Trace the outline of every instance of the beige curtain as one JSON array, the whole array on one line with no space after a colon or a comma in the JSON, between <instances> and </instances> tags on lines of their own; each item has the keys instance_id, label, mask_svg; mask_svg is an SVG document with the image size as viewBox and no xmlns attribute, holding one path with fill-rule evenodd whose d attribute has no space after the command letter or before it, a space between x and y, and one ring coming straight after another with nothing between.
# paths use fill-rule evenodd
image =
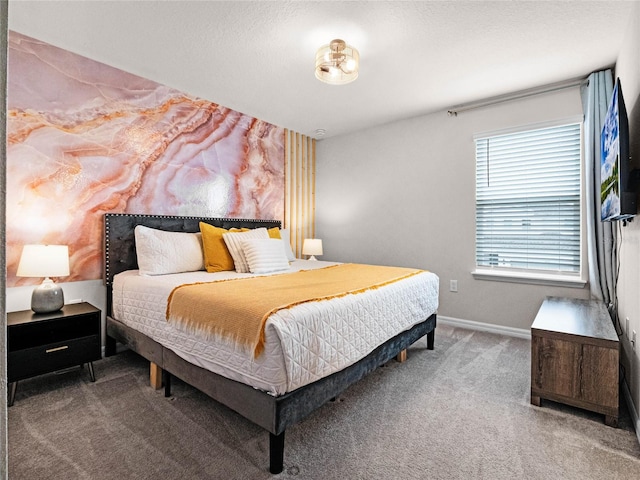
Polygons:
<instances>
[{"instance_id":1,"label":"beige curtain","mask_svg":"<svg viewBox=\"0 0 640 480\"><path fill-rule=\"evenodd\" d=\"M285 203L284 228L290 229L291 245L296 257L301 258L302 245L305 238L314 238L315 234L315 139L306 136L289 130L285 130Z\"/></svg>"}]
</instances>

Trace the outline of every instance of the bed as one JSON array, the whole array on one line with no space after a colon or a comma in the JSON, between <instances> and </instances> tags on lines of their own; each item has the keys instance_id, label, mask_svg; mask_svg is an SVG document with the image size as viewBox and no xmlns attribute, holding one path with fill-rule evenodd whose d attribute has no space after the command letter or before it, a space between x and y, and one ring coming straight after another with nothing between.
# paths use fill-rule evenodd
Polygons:
<instances>
[{"instance_id":1,"label":"bed","mask_svg":"<svg viewBox=\"0 0 640 480\"><path fill-rule=\"evenodd\" d=\"M276 312L269 317L265 329L265 352L249 360L235 356L233 343L227 340L209 349L202 339L190 338L190 332L184 329L176 329L157 319L167 306L157 299L165 296L179 284L203 282L207 273L201 272L159 276L149 279L153 287L138 274L135 229L138 225L168 232L199 232L201 222L220 228L274 229L281 226L279 221L124 214L105 214L105 283L107 287L106 356L116 354L116 341L124 344L151 362L152 383L159 387L161 379L165 387L165 396L170 394L171 375L180 378L269 432L269 471L280 474L284 463L284 439L286 428L298 422L380 365L403 354L412 343L426 335L428 349L434 349L438 280L435 275L425 272L377 289L376 298L368 291L355 296L369 308L394 319L384 328L372 327L368 347L357 347L355 352L328 368L321 362L314 362L323 367L295 369L290 357L300 340L279 339L290 335L287 322L289 311L302 316L312 306L316 315L327 316L325 308L361 310L338 303L352 301L353 294L332 301L337 305L316 302L295 306L284 313ZM328 269L335 265L328 263L297 260L291 263L291 270L311 271L315 268ZM394 299L403 288L412 291L419 308ZM397 303L378 307L373 301ZM230 359L226 365L221 360L222 356ZM247 355L239 349L239 355Z\"/></svg>"}]
</instances>

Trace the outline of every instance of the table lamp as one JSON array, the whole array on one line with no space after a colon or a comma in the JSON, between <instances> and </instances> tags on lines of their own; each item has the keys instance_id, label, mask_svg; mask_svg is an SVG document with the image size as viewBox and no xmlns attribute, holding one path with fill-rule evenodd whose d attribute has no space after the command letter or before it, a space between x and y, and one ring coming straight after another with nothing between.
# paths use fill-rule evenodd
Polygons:
<instances>
[{"instance_id":1,"label":"table lamp","mask_svg":"<svg viewBox=\"0 0 640 480\"><path fill-rule=\"evenodd\" d=\"M26 277L45 277L43 283L33 290L31 302L31 309L37 313L46 313L58 311L64 306L64 297L62 288L53 282L50 277L60 277L69 275L69 258L67 245L24 245L17 271L17 276Z\"/></svg>"},{"instance_id":2,"label":"table lamp","mask_svg":"<svg viewBox=\"0 0 640 480\"><path fill-rule=\"evenodd\" d=\"M309 260L316 261L315 255L323 255L322 240L318 239L312 238L314 239L304 239L303 245L302 254L306 255L310 255Z\"/></svg>"}]
</instances>

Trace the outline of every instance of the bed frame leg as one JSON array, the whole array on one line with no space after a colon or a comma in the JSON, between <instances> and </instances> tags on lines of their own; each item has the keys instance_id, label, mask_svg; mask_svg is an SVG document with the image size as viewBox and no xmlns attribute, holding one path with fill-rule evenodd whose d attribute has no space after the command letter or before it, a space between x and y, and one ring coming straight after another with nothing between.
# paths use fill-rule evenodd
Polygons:
<instances>
[{"instance_id":1,"label":"bed frame leg","mask_svg":"<svg viewBox=\"0 0 640 480\"><path fill-rule=\"evenodd\" d=\"M434 350L435 330L435 329L427 333L427 349L430 350Z\"/></svg>"},{"instance_id":2,"label":"bed frame leg","mask_svg":"<svg viewBox=\"0 0 640 480\"><path fill-rule=\"evenodd\" d=\"M107 335L106 337L105 346L105 357L109 357L115 355L116 353L116 339Z\"/></svg>"},{"instance_id":3,"label":"bed frame leg","mask_svg":"<svg viewBox=\"0 0 640 480\"><path fill-rule=\"evenodd\" d=\"M270 432L269 435L270 464L270 473L274 474L278 474L283 471L284 449L284 443L285 433L284 431L277 435Z\"/></svg>"},{"instance_id":4,"label":"bed frame leg","mask_svg":"<svg viewBox=\"0 0 640 480\"><path fill-rule=\"evenodd\" d=\"M156 390L160 389L162 386L162 369L158 365L153 362L150 362L150 386Z\"/></svg>"},{"instance_id":5,"label":"bed frame leg","mask_svg":"<svg viewBox=\"0 0 640 480\"><path fill-rule=\"evenodd\" d=\"M171 396L171 374L165 370L163 370L162 373L162 379L164 386L164 396L168 398L169 397Z\"/></svg>"},{"instance_id":6,"label":"bed frame leg","mask_svg":"<svg viewBox=\"0 0 640 480\"><path fill-rule=\"evenodd\" d=\"M407 350L405 349L398 353L396 357L396 361L403 363L407 360Z\"/></svg>"}]
</instances>

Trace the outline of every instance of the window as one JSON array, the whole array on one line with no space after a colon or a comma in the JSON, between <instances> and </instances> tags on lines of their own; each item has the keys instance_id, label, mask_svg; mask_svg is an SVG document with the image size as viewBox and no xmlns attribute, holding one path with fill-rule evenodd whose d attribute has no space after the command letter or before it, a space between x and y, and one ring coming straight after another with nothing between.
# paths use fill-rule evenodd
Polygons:
<instances>
[{"instance_id":1,"label":"window","mask_svg":"<svg viewBox=\"0 0 640 480\"><path fill-rule=\"evenodd\" d=\"M522 272L569 276L579 276L581 272L580 180L581 150L581 123L573 123L505 134L476 137L476 263L479 270L493 269L522 274Z\"/></svg>"}]
</instances>

